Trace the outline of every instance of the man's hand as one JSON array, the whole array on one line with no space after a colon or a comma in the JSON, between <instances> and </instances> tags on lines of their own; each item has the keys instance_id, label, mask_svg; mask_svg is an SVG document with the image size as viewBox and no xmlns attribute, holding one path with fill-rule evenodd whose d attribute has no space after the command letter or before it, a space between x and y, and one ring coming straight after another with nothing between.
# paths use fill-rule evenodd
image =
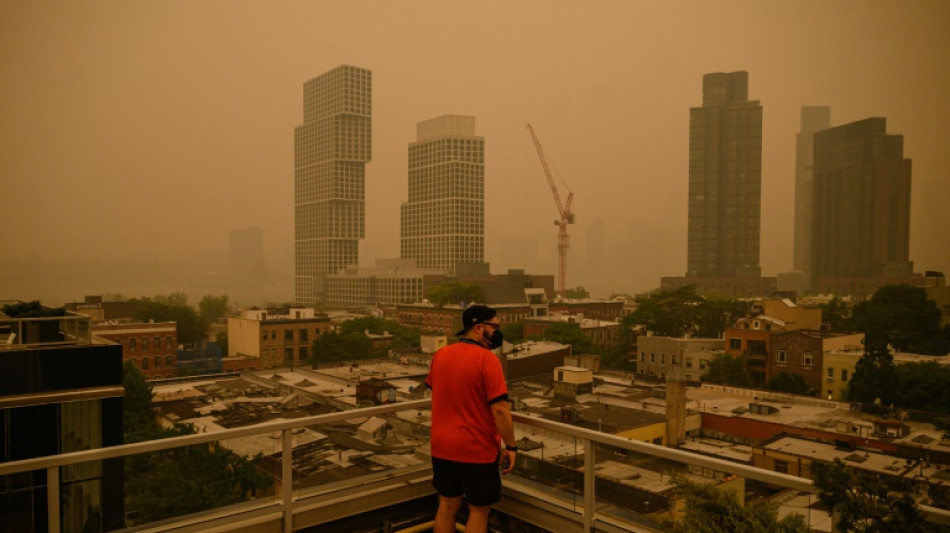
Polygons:
<instances>
[{"instance_id":1,"label":"man's hand","mask_svg":"<svg viewBox=\"0 0 950 533\"><path fill-rule=\"evenodd\" d=\"M512 471L515 465L516 451L512 450L502 449L499 458L499 466L502 475L505 475Z\"/></svg>"}]
</instances>

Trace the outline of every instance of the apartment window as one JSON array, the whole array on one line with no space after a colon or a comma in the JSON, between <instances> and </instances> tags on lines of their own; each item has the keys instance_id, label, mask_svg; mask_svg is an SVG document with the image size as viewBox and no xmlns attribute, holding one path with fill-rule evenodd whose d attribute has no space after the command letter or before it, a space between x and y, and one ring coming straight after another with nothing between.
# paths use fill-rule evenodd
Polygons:
<instances>
[{"instance_id":1,"label":"apartment window","mask_svg":"<svg viewBox=\"0 0 950 533\"><path fill-rule=\"evenodd\" d=\"M765 341L753 341L749 340L747 344L749 353L752 354L765 356L767 352L767 346Z\"/></svg>"},{"instance_id":2,"label":"apartment window","mask_svg":"<svg viewBox=\"0 0 950 533\"><path fill-rule=\"evenodd\" d=\"M741 345L741 339L730 339L729 344L730 349L733 350L741 350L742 346Z\"/></svg>"},{"instance_id":3,"label":"apartment window","mask_svg":"<svg viewBox=\"0 0 950 533\"><path fill-rule=\"evenodd\" d=\"M827 376L829 379L833 378L834 374L834 369L830 367L827 370Z\"/></svg>"},{"instance_id":4,"label":"apartment window","mask_svg":"<svg viewBox=\"0 0 950 533\"><path fill-rule=\"evenodd\" d=\"M700 359L699 364L699 369L701 370L705 370L707 365L707 360L703 359Z\"/></svg>"},{"instance_id":5,"label":"apartment window","mask_svg":"<svg viewBox=\"0 0 950 533\"><path fill-rule=\"evenodd\" d=\"M774 468L775 472L787 474L788 472L788 462L776 460Z\"/></svg>"},{"instance_id":6,"label":"apartment window","mask_svg":"<svg viewBox=\"0 0 950 533\"><path fill-rule=\"evenodd\" d=\"M645 362L645 352L641 352L640 354L639 361L641 362Z\"/></svg>"},{"instance_id":7,"label":"apartment window","mask_svg":"<svg viewBox=\"0 0 950 533\"><path fill-rule=\"evenodd\" d=\"M161 340L158 336L153 339L153 346L155 350L160 350L161 348Z\"/></svg>"},{"instance_id":8,"label":"apartment window","mask_svg":"<svg viewBox=\"0 0 950 533\"><path fill-rule=\"evenodd\" d=\"M169 367L173 366L173 357L169 355L170 356L166 356L166 366Z\"/></svg>"},{"instance_id":9,"label":"apartment window","mask_svg":"<svg viewBox=\"0 0 950 533\"><path fill-rule=\"evenodd\" d=\"M842 369L841 372L841 381L846 382L848 381L848 370L846 369Z\"/></svg>"},{"instance_id":10,"label":"apartment window","mask_svg":"<svg viewBox=\"0 0 950 533\"><path fill-rule=\"evenodd\" d=\"M692 358L690 357L686 357L685 360L685 365L687 369L691 369L693 368L692 363Z\"/></svg>"},{"instance_id":11,"label":"apartment window","mask_svg":"<svg viewBox=\"0 0 950 533\"><path fill-rule=\"evenodd\" d=\"M308 342L308 331L305 329L300 329L298 333L299 341L300 343L304 343Z\"/></svg>"},{"instance_id":12,"label":"apartment window","mask_svg":"<svg viewBox=\"0 0 950 533\"><path fill-rule=\"evenodd\" d=\"M143 338L141 344L141 349L144 351L149 350L149 339L147 338Z\"/></svg>"},{"instance_id":13,"label":"apartment window","mask_svg":"<svg viewBox=\"0 0 950 533\"><path fill-rule=\"evenodd\" d=\"M165 340L166 340L165 345L166 350L171 350L172 348L172 338L170 337L166 337Z\"/></svg>"},{"instance_id":14,"label":"apartment window","mask_svg":"<svg viewBox=\"0 0 950 533\"><path fill-rule=\"evenodd\" d=\"M142 368L143 370L147 370L149 367L149 361L147 357L143 357L142 360Z\"/></svg>"},{"instance_id":15,"label":"apartment window","mask_svg":"<svg viewBox=\"0 0 950 533\"><path fill-rule=\"evenodd\" d=\"M293 360L293 348L285 348L284 358L286 362L292 362Z\"/></svg>"},{"instance_id":16,"label":"apartment window","mask_svg":"<svg viewBox=\"0 0 950 533\"><path fill-rule=\"evenodd\" d=\"M262 333L262 342L266 341L268 337L268 333L266 331Z\"/></svg>"},{"instance_id":17,"label":"apartment window","mask_svg":"<svg viewBox=\"0 0 950 533\"><path fill-rule=\"evenodd\" d=\"M130 351L136 351L137 342L135 338L130 338L129 341L129 347Z\"/></svg>"},{"instance_id":18,"label":"apartment window","mask_svg":"<svg viewBox=\"0 0 950 533\"><path fill-rule=\"evenodd\" d=\"M655 354L653 353L651 353L650 359L650 363L655 363Z\"/></svg>"},{"instance_id":19,"label":"apartment window","mask_svg":"<svg viewBox=\"0 0 950 533\"><path fill-rule=\"evenodd\" d=\"M292 342L293 340L293 330L289 329L285 329L287 330L284 330L284 340Z\"/></svg>"},{"instance_id":20,"label":"apartment window","mask_svg":"<svg viewBox=\"0 0 950 533\"><path fill-rule=\"evenodd\" d=\"M664 364L665 366L665 354L661 354L660 357L660 364Z\"/></svg>"},{"instance_id":21,"label":"apartment window","mask_svg":"<svg viewBox=\"0 0 950 533\"><path fill-rule=\"evenodd\" d=\"M776 362L781 363L787 363L788 359L787 352L786 350L777 350L776 353Z\"/></svg>"},{"instance_id":22,"label":"apartment window","mask_svg":"<svg viewBox=\"0 0 950 533\"><path fill-rule=\"evenodd\" d=\"M802 354L802 364L805 366L813 366L814 364L814 354L809 352L806 352Z\"/></svg>"},{"instance_id":23,"label":"apartment window","mask_svg":"<svg viewBox=\"0 0 950 533\"><path fill-rule=\"evenodd\" d=\"M270 337L272 340L276 340L276 330L271 330L270 333Z\"/></svg>"},{"instance_id":24,"label":"apartment window","mask_svg":"<svg viewBox=\"0 0 950 533\"><path fill-rule=\"evenodd\" d=\"M306 361L308 358L308 348L306 347L299 347L298 357L300 361Z\"/></svg>"}]
</instances>

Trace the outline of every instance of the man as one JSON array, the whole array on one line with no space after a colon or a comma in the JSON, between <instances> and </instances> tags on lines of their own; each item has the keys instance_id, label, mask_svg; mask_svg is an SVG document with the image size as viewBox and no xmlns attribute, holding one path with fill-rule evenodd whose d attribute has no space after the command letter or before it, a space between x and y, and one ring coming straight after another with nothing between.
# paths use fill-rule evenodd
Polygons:
<instances>
[{"instance_id":1,"label":"man","mask_svg":"<svg viewBox=\"0 0 950 533\"><path fill-rule=\"evenodd\" d=\"M500 362L491 349L501 346L500 321L495 310L484 305L473 305L465 310L462 317L463 329L457 333L459 342L440 349L433 358L426 384L432 391L432 412L430 442L433 465L433 485L439 495L439 506L434 523L433 533L455 532L456 516L461 506L463 497L467 498L469 515L465 531L469 533L486 533L491 505L501 500L501 480L499 472L506 474L513 469L517 450L506 385Z\"/></svg>"}]
</instances>

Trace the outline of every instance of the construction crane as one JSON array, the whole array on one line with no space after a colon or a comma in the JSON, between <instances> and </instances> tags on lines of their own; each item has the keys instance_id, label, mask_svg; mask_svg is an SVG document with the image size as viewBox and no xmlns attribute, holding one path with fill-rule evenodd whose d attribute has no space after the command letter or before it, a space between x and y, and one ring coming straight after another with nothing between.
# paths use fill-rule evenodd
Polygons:
<instances>
[{"instance_id":1,"label":"construction crane","mask_svg":"<svg viewBox=\"0 0 950 533\"><path fill-rule=\"evenodd\" d=\"M566 183L561 181L568 193L566 201L562 204L561 198L543 151L542 146L530 123L525 125L530 133L538 154L558 211L559 218L553 222L558 226L558 269L557 292L560 296L565 296L567 289L566 275L567 265L567 251L569 247L569 235L567 231L567 226L574 223L574 215L572 209L573 192L571 192Z\"/></svg>"}]
</instances>

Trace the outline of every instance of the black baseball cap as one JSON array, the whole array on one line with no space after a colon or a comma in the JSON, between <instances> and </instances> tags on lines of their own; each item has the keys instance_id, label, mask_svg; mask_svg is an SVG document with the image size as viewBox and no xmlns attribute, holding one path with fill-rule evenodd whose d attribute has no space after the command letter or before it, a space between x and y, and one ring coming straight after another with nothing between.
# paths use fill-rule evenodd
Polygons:
<instances>
[{"instance_id":1,"label":"black baseball cap","mask_svg":"<svg viewBox=\"0 0 950 533\"><path fill-rule=\"evenodd\" d=\"M455 336L462 336L472 327L480 323L486 322L497 316L496 310L490 307L483 305L472 305L463 312L462 317L463 329L457 332Z\"/></svg>"}]
</instances>

